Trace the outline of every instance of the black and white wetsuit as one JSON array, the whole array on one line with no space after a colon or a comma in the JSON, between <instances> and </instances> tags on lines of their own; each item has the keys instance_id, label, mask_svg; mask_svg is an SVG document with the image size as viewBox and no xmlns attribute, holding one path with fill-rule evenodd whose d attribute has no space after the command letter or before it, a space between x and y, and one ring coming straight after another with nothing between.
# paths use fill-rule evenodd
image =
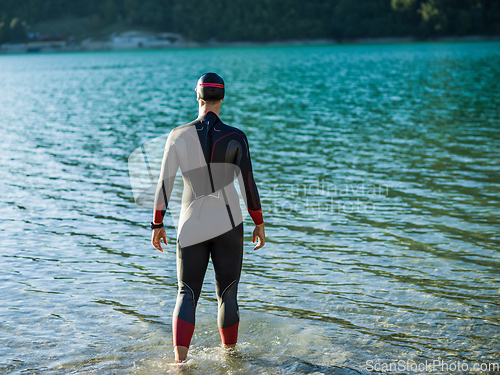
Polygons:
<instances>
[{"instance_id":1,"label":"black and white wetsuit","mask_svg":"<svg viewBox=\"0 0 500 375\"><path fill-rule=\"evenodd\" d=\"M238 178L239 185L248 210L255 224L261 224L263 220L259 195L253 176L247 137L240 129L223 124L215 113L210 112L190 123L173 129L168 137L155 197L154 223L159 223L163 221L173 187L175 176L180 166L184 185L178 228L177 263L179 290L173 318L174 346L189 346L194 329L196 305L200 294L206 269L211 255L216 275L216 289L218 300L218 324L223 344L236 344L239 320L237 300L237 289L241 271L243 248L243 217L240 207L238 194L234 185L234 178Z\"/></svg>"}]
</instances>

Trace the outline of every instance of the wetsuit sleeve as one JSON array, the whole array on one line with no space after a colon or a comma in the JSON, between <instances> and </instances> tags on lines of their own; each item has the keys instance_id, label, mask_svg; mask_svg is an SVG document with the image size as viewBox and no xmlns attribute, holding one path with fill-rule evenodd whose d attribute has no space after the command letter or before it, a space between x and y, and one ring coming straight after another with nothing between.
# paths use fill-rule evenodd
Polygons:
<instances>
[{"instance_id":1,"label":"wetsuit sleeve","mask_svg":"<svg viewBox=\"0 0 500 375\"><path fill-rule=\"evenodd\" d=\"M238 158L239 162L238 164L243 182L244 187L240 185L241 193L244 196L248 211L253 220L256 225L259 225L263 223L263 218L260 199L257 187L254 179L249 150L248 141L245 135L243 135L243 142L241 152Z\"/></svg>"},{"instance_id":2,"label":"wetsuit sleeve","mask_svg":"<svg viewBox=\"0 0 500 375\"><path fill-rule=\"evenodd\" d=\"M166 145L163 157L160 174L156 190L154 204L153 222L158 223L162 222L165 214L173 187L175 178L179 165L177 155L175 148L175 144L172 140L172 133L169 134Z\"/></svg>"}]
</instances>

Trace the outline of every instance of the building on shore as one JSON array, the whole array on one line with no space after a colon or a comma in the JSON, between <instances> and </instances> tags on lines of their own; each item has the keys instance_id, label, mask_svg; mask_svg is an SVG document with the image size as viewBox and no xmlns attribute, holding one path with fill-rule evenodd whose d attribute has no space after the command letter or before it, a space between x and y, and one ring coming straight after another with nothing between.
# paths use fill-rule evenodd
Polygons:
<instances>
[{"instance_id":1,"label":"building on shore","mask_svg":"<svg viewBox=\"0 0 500 375\"><path fill-rule=\"evenodd\" d=\"M143 48L147 49L164 48L172 47L181 43L183 38L179 34L171 33L161 33L157 34L135 31L128 31L120 34L112 34L110 38L110 42L112 46L112 49L120 50L121 49L132 49Z\"/></svg>"}]
</instances>

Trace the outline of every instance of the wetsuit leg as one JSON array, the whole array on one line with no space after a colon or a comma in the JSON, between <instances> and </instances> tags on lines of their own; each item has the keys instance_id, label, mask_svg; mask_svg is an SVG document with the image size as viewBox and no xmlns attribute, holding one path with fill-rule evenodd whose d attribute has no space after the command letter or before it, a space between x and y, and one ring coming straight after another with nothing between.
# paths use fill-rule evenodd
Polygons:
<instances>
[{"instance_id":1,"label":"wetsuit leg","mask_svg":"<svg viewBox=\"0 0 500 375\"><path fill-rule=\"evenodd\" d=\"M210 249L210 243L207 241L183 248L178 243L177 248L178 295L173 317L173 334L174 346L184 346L189 347L194 330L195 324L195 313L196 307L200 294L209 259Z\"/></svg>"},{"instance_id":2,"label":"wetsuit leg","mask_svg":"<svg viewBox=\"0 0 500 375\"><path fill-rule=\"evenodd\" d=\"M237 290L241 272L243 253L243 222L231 230L219 236L212 240L211 255L216 277L216 290L218 301L218 324L223 344L231 345L237 342L239 315L237 300Z\"/></svg>"}]
</instances>

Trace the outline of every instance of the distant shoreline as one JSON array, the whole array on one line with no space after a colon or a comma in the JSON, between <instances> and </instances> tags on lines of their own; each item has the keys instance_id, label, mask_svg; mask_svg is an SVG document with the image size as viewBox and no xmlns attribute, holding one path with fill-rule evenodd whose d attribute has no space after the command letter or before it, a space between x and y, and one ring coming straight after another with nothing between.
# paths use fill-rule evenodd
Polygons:
<instances>
[{"instance_id":1,"label":"distant shoreline","mask_svg":"<svg viewBox=\"0 0 500 375\"><path fill-rule=\"evenodd\" d=\"M340 40L330 39L300 40L277 41L263 42L215 42L197 43L196 47L204 48L205 47L212 47L216 48L221 47L243 47L247 46L251 47L266 46L303 46L326 45L383 44L411 43L442 42L465 42L500 41L500 35L496 36L472 35L474 36L452 37L441 37L422 39L414 37L392 37L370 38L356 38Z\"/></svg>"},{"instance_id":2,"label":"distant shoreline","mask_svg":"<svg viewBox=\"0 0 500 375\"><path fill-rule=\"evenodd\" d=\"M170 44L145 46L140 43L133 45L118 45L110 41L96 41L83 44L68 43L60 41L33 42L14 44L6 44L0 45L0 54L48 53L71 52L112 51L158 50L202 48L221 48L244 47L308 46L321 45L341 45L374 44L425 43L440 42L467 42L500 41L500 35L491 36L483 35L472 35L468 36L440 37L423 39L412 37L392 37L370 38L356 38L340 40L330 39L300 40L277 41L261 42L224 42L212 41L200 43L201 42L183 41Z\"/></svg>"}]
</instances>

